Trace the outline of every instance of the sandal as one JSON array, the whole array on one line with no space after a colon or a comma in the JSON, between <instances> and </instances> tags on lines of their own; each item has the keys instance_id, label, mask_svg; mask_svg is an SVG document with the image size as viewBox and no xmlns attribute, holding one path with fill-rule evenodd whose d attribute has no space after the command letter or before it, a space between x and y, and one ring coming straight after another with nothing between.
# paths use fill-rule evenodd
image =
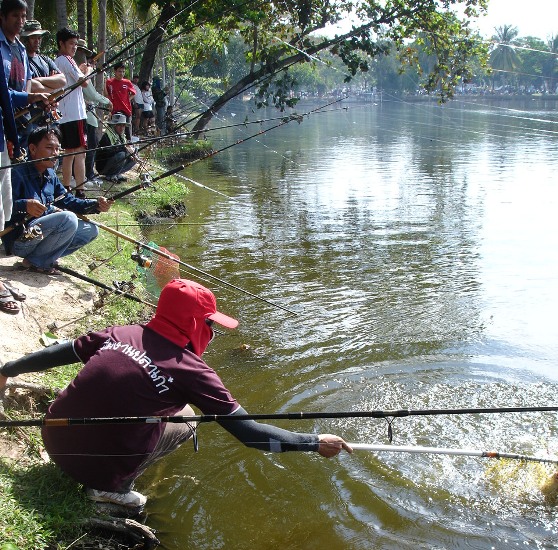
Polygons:
<instances>
[{"instance_id":1,"label":"sandal","mask_svg":"<svg viewBox=\"0 0 558 550\"><path fill-rule=\"evenodd\" d=\"M6 289L6 290L0 292L0 311L4 312L8 314L17 315L20 311L20 307L18 303L14 299L10 291Z\"/></svg>"},{"instance_id":2,"label":"sandal","mask_svg":"<svg viewBox=\"0 0 558 550\"><path fill-rule=\"evenodd\" d=\"M59 275L62 273L55 267L43 268L33 265L22 262L17 266L21 270L50 275Z\"/></svg>"},{"instance_id":3,"label":"sandal","mask_svg":"<svg viewBox=\"0 0 558 550\"><path fill-rule=\"evenodd\" d=\"M17 288L12 286L11 284L4 281L3 284L6 289L10 292L14 299L21 302L26 300L26 295L23 293Z\"/></svg>"}]
</instances>

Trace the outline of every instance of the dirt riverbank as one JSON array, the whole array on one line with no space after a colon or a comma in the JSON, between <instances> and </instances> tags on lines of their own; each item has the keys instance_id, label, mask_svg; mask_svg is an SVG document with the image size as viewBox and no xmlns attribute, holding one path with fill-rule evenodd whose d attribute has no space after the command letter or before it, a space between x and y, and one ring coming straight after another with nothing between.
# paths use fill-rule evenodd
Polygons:
<instances>
[{"instance_id":1,"label":"dirt riverbank","mask_svg":"<svg viewBox=\"0 0 558 550\"><path fill-rule=\"evenodd\" d=\"M15 359L22 355L44 348L41 338L44 333L51 331L54 322L58 328L53 329L58 338L66 336L74 330L74 325L70 324L64 328L65 324L70 323L86 313L91 309L95 295L95 287L66 275L51 276L17 269L21 259L14 256L6 257L1 250L0 259L0 280L7 281L26 295L26 300L20 303L22 309L16 316L0 312L0 360L4 362ZM7 440L0 432L0 456L20 459L25 451L25 441ZM15 379L33 383L40 383L40 375L29 374Z\"/></svg>"}]
</instances>

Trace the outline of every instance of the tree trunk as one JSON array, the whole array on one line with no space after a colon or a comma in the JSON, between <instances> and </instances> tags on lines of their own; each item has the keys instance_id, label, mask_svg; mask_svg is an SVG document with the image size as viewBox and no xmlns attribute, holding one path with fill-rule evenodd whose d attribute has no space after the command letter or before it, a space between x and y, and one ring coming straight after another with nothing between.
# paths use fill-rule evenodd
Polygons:
<instances>
[{"instance_id":1,"label":"tree trunk","mask_svg":"<svg viewBox=\"0 0 558 550\"><path fill-rule=\"evenodd\" d=\"M214 102L200 117L192 130L195 139L197 139L216 113L229 101L259 82L265 77L273 75L289 67L307 59L311 56L364 30L368 29L376 23L368 23L343 35L330 39L326 39L308 48L304 52L300 52L282 59L278 59L275 63L262 66L259 70L252 72L244 77L218 97Z\"/></svg>"},{"instance_id":2,"label":"tree trunk","mask_svg":"<svg viewBox=\"0 0 558 550\"><path fill-rule=\"evenodd\" d=\"M164 30L169 20L177 13L177 9L172 4L167 4L163 9L158 19L153 32L149 35L142 59L139 73L139 77L140 82L146 81L150 81L158 48L163 38Z\"/></svg>"},{"instance_id":3,"label":"tree trunk","mask_svg":"<svg viewBox=\"0 0 558 550\"><path fill-rule=\"evenodd\" d=\"M98 0L99 17L98 38L98 53L106 51L106 16L107 0ZM97 74L95 84L98 91L102 93L103 81L103 73L102 71ZM100 67L105 62L106 56L104 53L97 62Z\"/></svg>"},{"instance_id":4,"label":"tree trunk","mask_svg":"<svg viewBox=\"0 0 558 550\"><path fill-rule=\"evenodd\" d=\"M27 3L27 19L31 20L34 19L34 12L35 4L35 0L28 0Z\"/></svg>"},{"instance_id":5,"label":"tree trunk","mask_svg":"<svg viewBox=\"0 0 558 550\"><path fill-rule=\"evenodd\" d=\"M87 44L89 49L95 50L93 42L93 0L86 0L86 5L87 21L86 25L87 29Z\"/></svg>"},{"instance_id":6,"label":"tree trunk","mask_svg":"<svg viewBox=\"0 0 558 550\"><path fill-rule=\"evenodd\" d=\"M85 13L86 5L83 0L79 0L77 3L77 17L78 27L77 31L82 39L85 39L87 35L86 34L87 29L86 28L86 11Z\"/></svg>"},{"instance_id":7,"label":"tree trunk","mask_svg":"<svg viewBox=\"0 0 558 550\"><path fill-rule=\"evenodd\" d=\"M68 26L68 17L66 4L66 0L56 0L56 10L57 30Z\"/></svg>"}]
</instances>

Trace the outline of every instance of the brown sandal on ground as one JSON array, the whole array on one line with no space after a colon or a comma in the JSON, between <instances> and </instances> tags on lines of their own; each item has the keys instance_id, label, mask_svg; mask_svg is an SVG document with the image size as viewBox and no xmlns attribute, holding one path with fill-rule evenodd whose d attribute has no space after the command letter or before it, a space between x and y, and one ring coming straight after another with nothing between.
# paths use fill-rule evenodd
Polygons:
<instances>
[{"instance_id":1,"label":"brown sandal on ground","mask_svg":"<svg viewBox=\"0 0 558 550\"><path fill-rule=\"evenodd\" d=\"M17 288L13 286L9 283L4 281L3 284L6 289L10 292L14 299L21 302L26 300L26 295L23 293Z\"/></svg>"},{"instance_id":2,"label":"brown sandal on ground","mask_svg":"<svg viewBox=\"0 0 558 550\"><path fill-rule=\"evenodd\" d=\"M14 299L10 291L6 289L0 292L0 311L5 313L14 315L20 313L20 307L18 303Z\"/></svg>"},{"instance_id":3,"label":"brown sandal on ground","mask_svg":"<svg viewBox=\"0 0 558 550\"><path fill-rule=\"evenodd\" d=\"M59 275L62 273L56 267L44 268L39 267L29 263L24 259L20 264L16 264L19 270L25 271L29 271L34 273L38 273L50 275Z\"/></svg>"}]
</instances>

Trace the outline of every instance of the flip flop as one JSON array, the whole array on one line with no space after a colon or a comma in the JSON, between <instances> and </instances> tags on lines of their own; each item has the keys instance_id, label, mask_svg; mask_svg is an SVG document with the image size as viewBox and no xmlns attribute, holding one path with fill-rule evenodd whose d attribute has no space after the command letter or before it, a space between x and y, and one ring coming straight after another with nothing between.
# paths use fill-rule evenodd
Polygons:
<instances>
[{"instance_id":1,"label":"flip flop","mask_svg":"<svg viewBox=\"0 0 558 550\"><path fill-rule=\"evenodd\" d=\"M14 299L21 302L26 300L26 295L23 293L17 288L12 286L11 284L4 281L3 284L6 289L10 292Z\"/></svg>"},{"instance_id":2,"label":"flip flop","mask_svg":"<svg viewBox=\"0 0 558 550\"><path fill-rule=\"evenodd\" d=\"M6 290L0 292L0 311L8 314L15 315L20 312L20 307L18 303L14 299L10 291L6 289ZM13 304L17 307L8 307L8 304Z\"/></svg>"},{"instance_id":3,"label":"flip flop","mask_svg":"<svg viewBox=\"0 0 558 550\"><path fill-rule=\"evenodd\" d=\"M18 269L25 271L50 275L60 275L61 271L58 270L54 267L47 268L43 268L36 266L32 264L24 264L23 262L18 265Z\"/></svg>"}]
</instances>

